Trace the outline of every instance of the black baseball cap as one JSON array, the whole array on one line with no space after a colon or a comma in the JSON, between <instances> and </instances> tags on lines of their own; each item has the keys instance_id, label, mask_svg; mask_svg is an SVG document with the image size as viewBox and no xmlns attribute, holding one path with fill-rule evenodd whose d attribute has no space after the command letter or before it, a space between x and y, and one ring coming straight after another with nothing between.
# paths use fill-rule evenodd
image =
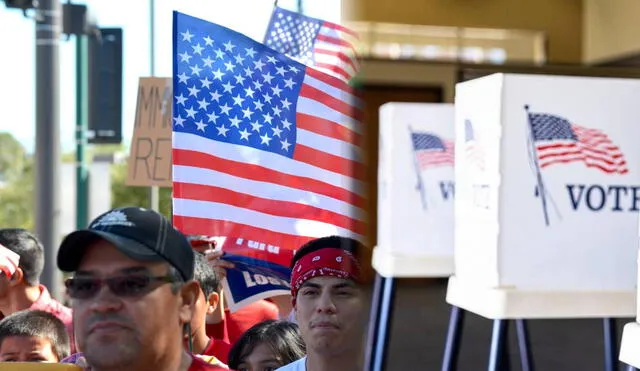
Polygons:
<instances>
[{"instance_id":1,"label":"black baseball cap","mask_svg":"<svg viewBox=\"0 0 640 371\"><path fill-rule=\"evenodd\" d=\"M88 229L74 231L65 237L60 246L57 257L58 268L66 272L72 272L76 270L88 246L97 239L103 239L114 245L117 249L134 260L145 261L164 261L173 266L180 274L185 281L192 280L194 269L194 252L186 236L172 226L170 222L162 215L152 210L138 207L125 207L111 210L101 215L91 222Z\"/></svg>"}]
</instances>

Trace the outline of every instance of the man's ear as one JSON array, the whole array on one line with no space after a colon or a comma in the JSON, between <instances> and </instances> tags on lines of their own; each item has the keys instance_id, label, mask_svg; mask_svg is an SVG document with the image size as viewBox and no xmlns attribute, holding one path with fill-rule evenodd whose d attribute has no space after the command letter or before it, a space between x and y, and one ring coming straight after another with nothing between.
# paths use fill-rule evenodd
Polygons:
<instances>
[{"instance_id":1,"label":"man's ear","mask_svg":"<svg viewBox=\"0 0 640 371\"><path fill-rule=\"evenodd\" d=\"M190 323L192 319L195 308L196 303L199 296L200 291L200 287L196 281L191 280L185 283L180 289L179 293L180 301L179 315L182 323Z\"/></svg>"},{"instance_id":2,"label":"man's ear","mask_svg":"<svg viewBox=\"0 0 640 371\"><path fill-rule=\"evenodd\" d=\"M208 305L207 311L207 315L213 314L216 310L219 304L220 298L219 293L215 292L209 295L207 299Z\"/></svg>"},{"instance_id":3,"label":"man's ear","mask_svg":"<svg viewBox=\"0 0 640 371\"><path fill-rule=\"evenodd\" d=\"M19 266L14 273L9 279L9 285L11 286L15 286L19 284L24 281L24 273L23 271Z\"/></svg>"}]
</instances>

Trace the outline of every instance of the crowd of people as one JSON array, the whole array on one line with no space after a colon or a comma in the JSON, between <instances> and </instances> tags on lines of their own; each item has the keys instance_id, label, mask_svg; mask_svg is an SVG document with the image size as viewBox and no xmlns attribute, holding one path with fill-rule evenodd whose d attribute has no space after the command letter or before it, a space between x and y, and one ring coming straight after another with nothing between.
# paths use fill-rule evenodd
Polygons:
<instances>
[{"instance_id":1,"label":"crowd of people","mask_svg":"<svg viewBox=\"0 0 640 371\"><path fill-rule=\"evenodd\" d=\"M186 236L172 226L166 218L154 211L136 206L111 210L92 221L87 229L75 231L65 237L58 249L57 267L69 276L64 283L69 307L54 299L38 280L45 263L42 243L31 232L20 229L0 229L0 357L0 362L41 362L72 363L85 370L100 371L123 370L191 371L204 370L271 371L342 371L361 370L369 311L370 280L363 245L353 239L335 236L317 238L297 248L291 266L291 296L258 301L232 313L225 305L221 282L227 269L233 269L211 239L204 236Z\"/></svg>"}]
</instances>

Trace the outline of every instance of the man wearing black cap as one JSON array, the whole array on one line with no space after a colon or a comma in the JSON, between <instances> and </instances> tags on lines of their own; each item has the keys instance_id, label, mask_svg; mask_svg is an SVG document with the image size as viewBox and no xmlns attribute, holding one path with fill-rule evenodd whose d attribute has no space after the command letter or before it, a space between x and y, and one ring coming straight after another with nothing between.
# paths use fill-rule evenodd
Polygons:
<instances>
[{"instance_id":1,"label":"man wearing black cap","mask_svg":"<svg viewBox=\"0 0 640 371\"><path fill-rule=\"evenodd\" d=\"M195 303L199 293L199 286L193 281L194 253L185 236L174 228L164 217L153 211L136 207L128 207L109 211L92 221L88 229L73 232L66 237L59 248L57 263L60 270L75 273L66 283L68 294L72 299L76 341L92 371L127 370L190 371L223 369L207 364L183 350L183 336L192 317Z\"/></svg>"}]
</instances>

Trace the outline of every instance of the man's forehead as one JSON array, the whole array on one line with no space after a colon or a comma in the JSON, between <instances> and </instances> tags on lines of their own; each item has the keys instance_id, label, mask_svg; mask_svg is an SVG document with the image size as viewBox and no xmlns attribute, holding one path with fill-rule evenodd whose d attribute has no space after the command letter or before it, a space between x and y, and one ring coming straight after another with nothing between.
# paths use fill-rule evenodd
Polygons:
<instances>
[{"instance_id":1,"label":"man's forehead","mask_svg":"<svg viewBox=\"0 0 640 371\"><path fill-rule=\"evenodd\" d=\"M168 266L167 262L156 262L136 260L132 258L115 248L112 244L100 238L87 247L77 267L77 271L96 271L100 272L108 270L125 270L140 267L154 271L157 267Z\"/></svg>"},{"instance_id":2,"label":"man's forehead","mask_svg":"<svg viewBox=\"0 0 640 371\"><path fill-rule=\"evenodd\" d=\"M335 277L331 276L320 276L318 277L314 277L305 281L301 286L317 286L330 288L333 287L349 287L358 288L357 284L351 279Z\"/></svg>"}]
</instances>

